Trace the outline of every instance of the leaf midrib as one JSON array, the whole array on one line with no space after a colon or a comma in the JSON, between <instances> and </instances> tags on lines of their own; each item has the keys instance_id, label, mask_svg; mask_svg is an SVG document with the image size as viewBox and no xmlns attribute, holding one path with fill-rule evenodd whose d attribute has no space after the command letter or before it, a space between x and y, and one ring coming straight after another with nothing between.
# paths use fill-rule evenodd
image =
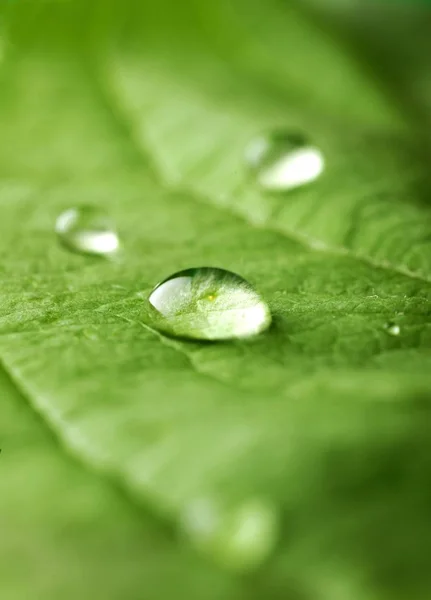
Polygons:
<instances>
[{"instance_id":1,"label":"leaf midrib","mask_svg":"<svg viewBox=\"0 0 431 600\"><path fill-rule=\"evenodd\" d=\"M61 453L67 460L71 460L81 471L101 481L123 500L129 511L137 516L146 514L156 518L158 523L168 535L172 537L174 533L174 523L162 509L154 502L139 494L134 494L132 489L123 478L107 465L102 465L95 461L89 460L89 454L79 449L80 445L74 441L74 435L63 433L68 430L61 415L55 416L51 409L52 406L50 402L37 401L26 387L12 367L5 364L3 359L0 359L0 378L3 376L14 391L17 397L33 414Z\"/></svg>"}]
</instances>

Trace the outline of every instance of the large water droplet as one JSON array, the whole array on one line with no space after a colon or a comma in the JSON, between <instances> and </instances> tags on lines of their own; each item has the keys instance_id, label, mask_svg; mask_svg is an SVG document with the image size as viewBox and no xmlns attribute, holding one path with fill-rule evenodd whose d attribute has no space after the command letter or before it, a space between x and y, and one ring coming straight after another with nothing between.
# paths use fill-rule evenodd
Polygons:
<instances>
[{"instance_id":1,"label":"large water droplet","mask_svg":"<svg viewBox=\"0 0 431 600\"><path fill-rule=\"evenodd\" d=\"M196 548L210 556L218 563L225 567L243 571L251 569L262 563L268 556L276 544L279 526L277 513L272 506L258 499L251 499L235 507L228 508L215 500L208 498L202 498L190 502L183 511L181 521L181 527L187 538Z\"/></svg>"},{"instance_id":2,"label":"large water droplet","mask_svg":"<svg viewBox=\"0 0 431 600\"><path fill-rule=\"evenodd\" d=\"M70 250L83 253L103 256L112 255L118 250L120 245L118 235L111 221L105 211L97 207L89 206L79 206L81 207L71 208L62 213L57 219L55 229L62 243Z\"/></svg>"},{"instance_id":3,"label":"large water droplet","mask_svg":"<svg viewBox=\"0 0 431 600\"><path fill-rule=\"evenodd\" d=\"M158 285L152 292L149 298L151 313L155 327L171 335L179 337L207 340L219 340L246 337L257 334L268 328L271 322L271 316L268 306L256 290L240 276L228 271L216 268L203 267L186 270L176 273Z\"/></svg>"},{"instance_id":4,"label":"large water droplet","mask_svg":"<svg viewBox=\"0 0 431 600\"><path fill-rule=\"evenodd\" d=\"M263 188L270 191L286 191L313 181L318 178L324 168L324 161L322 153L318 148L309 143L307 139L301 135L282 131L273 131L267 134L262 135L252 140L246 149L245 158L247 164L252 170L259 185Z\"/></svg>"},{"instance_id":5,"label":"large water droplet","mask_svg":"<svg viewBox=\"0 0 431 600\"><path fill-rule=\"evenodd\" d=\"M394 337L399 335L401 331L400 327L397 323L393 322L387 322L385 326L386 331L389 335L394 336Z\"/></svg>"}]
</instances>

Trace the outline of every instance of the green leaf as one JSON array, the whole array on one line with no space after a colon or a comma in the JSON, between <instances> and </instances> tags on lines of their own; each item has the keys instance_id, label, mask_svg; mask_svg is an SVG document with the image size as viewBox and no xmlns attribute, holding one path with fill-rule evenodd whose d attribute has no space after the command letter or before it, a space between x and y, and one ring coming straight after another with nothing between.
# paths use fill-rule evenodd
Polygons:
<instances>
[{"instance_id":1,"label":"green leaf","mask_svg":"<svg viewBox=\"0 0 431 600\"><path fill-rule=\"evenodd\" d=\"M292 6L278 0L202 2L198 0L108 3L102 1L89 4L70 1L10 6L7 53L0 69L1 289L0 357L5 368L0 416L2 537L0 577L7 598L136 598L305 598L316 600L423 600L431 587L429 559L431 549L429 435L431 252L429 186L421 142L411 131L410 115L336 39ZM263 293L275 315L270 332L249 341L202 345L164 337L153 329L143 301L157 282L177 271L197 266L214 266L240 273ZM265 195L244 175L243 148L252 136L275 126L306 132L325 153L327 170L317 183L283 195ZM56 241L53 224L59 212L77 204L92 204L107 209L117 224L126 250L120 263L70 254ZM186 517L195 506L209 506L225 517L213 535L189 529ZM244 549L240 519L245 515L258 531L252 544ZM261 563L262 567L241 578L234 570ZM185 528L190 544L171 533ZM392 321L400 327L400 335L389 335Z\"/></svg>"},{"instance_id":2,"label":"green leaf","mask_svg":"<svg viewBox=\"0 0 431 600\"><path fill-rule=\"evenodd\" d=\"M184 548L176 549L169 530L155 524L135 502L131 502L121 482L97 478L87 464L78 464L65 453L43 423L32 412L32 401L15 390L7 376L1 373L0 437L1 441L0 520L2 540L0 547L0 588L3 597L14 599L31 597L49 600L82 598L86 600L97 597L113 599L157 599L169 596L176 585L184 590L185 597L236 597L233 584L192 557Z\"/></svg>"}]
</instances>

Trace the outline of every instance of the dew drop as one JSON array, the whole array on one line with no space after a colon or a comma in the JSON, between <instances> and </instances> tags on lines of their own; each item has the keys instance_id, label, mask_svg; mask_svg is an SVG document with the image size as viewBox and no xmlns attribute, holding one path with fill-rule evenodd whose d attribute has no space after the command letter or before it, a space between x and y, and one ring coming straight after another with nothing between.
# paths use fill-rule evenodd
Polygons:
<instances>
[{"instance_id":1,"label":"dew drop","mask_svg":"<svg viewBox=\"0 0 431 600\"><path fill-rule=\"evenodd\" d=\"M399 325L393 322L389 322L385 325L385 329L388 334L395 337L396 336L400 335L401 329Z\"/></svg>"},{"instance_id":2,"label":"dew drop","mask_svg":"<svg viewBox=\"0 0 431 600\"><path fill-rule=\"evenodd\" d=\"M217 268L204 267L185 270L174 274L155 287L149 296L150 312L155 327L168 334L178 337L207 340L222 340L247 337L257 334L268 328L271 322L271 316L269 308L258 292L243 278L231 272Z\"/></svg>"},{"instance_id":3,"label":"dew drop","mask_svg":"<svg viewBox=\"0 0 431 600\"><path fill-rule=\"evenodd\" d=\"M278 514L271 505L259 499L250 499L239 505L229 508L210 498L200 498L189 503L181 514L181 529L187 540L199 550L210 556L220 565L239 571L249 570L261 564L269 555L276 543L279 529Z\"/></svg>"},{"instance_id":4,"label":"dew drop","mask_svg":"<svg viewBox=\"0 0 431 600\"><path fill-rule=\"evenodd\" d=\"M277 130L260 136L251 141L245 151L245 159L246 163L252 171L257 182L263 189L270 191L286 191L303 185L313 181L319 177L324 168L324 159L321 151L310 143L303 135Z\"/></svg>"},{"instance_id":5,"label":"dew drop","mask_svg":"<svg viewBox=\"0 0 431 600\"><path fill-rule=\"evenodd\" d=\"M55 229L62 243L69 249L76 252L102 256L112 255L118 250L120 245L118 235L113 225L105 211L97 207L89 206L79 206L81 207L71 208L62 213L57 219Z\"/></svg>"}]
</instances>

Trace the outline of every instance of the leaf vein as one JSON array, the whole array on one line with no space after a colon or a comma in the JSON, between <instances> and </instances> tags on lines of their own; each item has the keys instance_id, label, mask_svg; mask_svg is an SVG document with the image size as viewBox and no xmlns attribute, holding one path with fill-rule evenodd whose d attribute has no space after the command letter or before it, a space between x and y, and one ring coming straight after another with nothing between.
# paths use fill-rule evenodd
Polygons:
<instances>
[{"instance_id":1,"label":"leaf vein","mask_svg":"<svg viewBox=\"0 0 431 600\"><path fill-rule=\"evenodd\" d=\"M347 256L364 263L374 268L390 272L427 283L431 283L431 276L419 271L413 271L404 265L395 265L386 260L377 260L368 255L357 252L345 247L336 247L298 231L294 231L284 227L280 228L269 224L259 225L250 220L242 211L223 207L212 200L210 196L187 186L171 185L168 180L163 180L163 174L152 155L148 145L144 149L142 141L136 139L129 119L124 109L106 81L106 77L98 77L105 70L96 64L93 80L100 96L104 99L104 103L111 117L116 124L127 137L129 143L135 155L140 154L142 160L155 180L166 187L173 193L185 193L195 202L209 204L221 211L233 215L238 216L250 226L259 229L277 233L298 243L309 250L315 251L337 256Z\"/></svg>"}]
</instances>

